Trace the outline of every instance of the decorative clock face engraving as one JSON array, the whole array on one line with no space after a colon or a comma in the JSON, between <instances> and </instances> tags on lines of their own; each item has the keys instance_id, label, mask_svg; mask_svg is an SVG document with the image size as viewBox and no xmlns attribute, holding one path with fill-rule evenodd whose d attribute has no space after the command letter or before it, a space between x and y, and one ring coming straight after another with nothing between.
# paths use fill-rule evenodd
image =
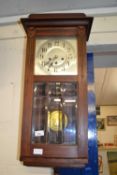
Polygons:
<instances>
[{"instance_id":1,"label":"decorative clock face engraving","mask_svg":"<svg viewBox=\"0 0 117 175\"><path fill-rule=\"evenodd\" d=\"M36 52L36 66L35 70L37 70L36 72L38 72L38 69L40 70L39 74L44 74L54 75L67 74L69 73L69 71L73 72L73 74L76 74L77 71L75 70L77 69L76 62L76 43L74 44L72 44L71 40L70 40L59 38L55 39L49 39L45 41L37 47ZM74 46L75 44L75 48ZM42 70L42 73L41 72Z\"/></svg>"}]
</instances>

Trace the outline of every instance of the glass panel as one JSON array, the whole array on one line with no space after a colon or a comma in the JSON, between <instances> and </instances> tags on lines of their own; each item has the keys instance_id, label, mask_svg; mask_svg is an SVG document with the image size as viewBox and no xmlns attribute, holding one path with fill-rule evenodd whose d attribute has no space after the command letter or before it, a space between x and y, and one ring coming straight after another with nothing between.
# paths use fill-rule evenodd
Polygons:
<instances>
[{"instance_id":1,"label":"glass panel","mask_svg":"<svg viewBox=\"0 0 117 175\"><path fill-rule=\"evenodd\" d=\"M78 113L77 104L77 95L78 97L77 90L77 84L75 83L67 83L69 82L64 83L56 82L47 83L41 82L43 83L35 83L34 88L33 104L32 131L32 137L33 143L43 143L64 144L76 144L76 125Z\"/></svg>"},{"instance_id":2,"label":"glass panel","mask_svg":"<svg viewBox=\"0 0 117 175\"><path fill-rule=\"evenodd\" d=\"M76 37L53 37L55 38L49 37L47 38L43 37L44 38L40 37L41 38L36 38L36 44L35 57L34 74L37 75L77 75L78 62L77 61L77 41Z\"/></svg>"}]
</instances>

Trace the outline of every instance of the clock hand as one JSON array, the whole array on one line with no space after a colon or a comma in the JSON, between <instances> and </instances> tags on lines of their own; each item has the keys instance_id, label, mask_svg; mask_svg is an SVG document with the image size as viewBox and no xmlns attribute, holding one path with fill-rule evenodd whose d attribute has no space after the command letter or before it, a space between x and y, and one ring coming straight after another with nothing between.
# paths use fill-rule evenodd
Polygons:
<instances>
[{"instance_id":1,"label":"clock hand","mask_svg":"<svg viewBox=\"0 0 117 175\"><path fill-rule=\"evenodd\" d=\"M54 61L59 58L58 57L56 54L53 59L49 58L48 60L50 60L46 62L45 65L48 65L50 68L52 66Z\"/></svg>"},{"instance_id":2,"label":"clock hand","mask_svg":"<svg viewBox=\"0 0 117 175\"><path fill-rule=\"evenodd\" d=\"M51 61L52 63L51 58L47 59L50 61L45 62L44 66L49 64Z\"/></svg>"},{"instance_id":3,"label":"clock hand","mask_svg":"<svg viewBox=\"0 0 117 175\"><path fill-rule=\"evenodd\" d=\"M49 69L53 64L53 62L52 62L48 65Z\"/></svg>"}]
</instances>

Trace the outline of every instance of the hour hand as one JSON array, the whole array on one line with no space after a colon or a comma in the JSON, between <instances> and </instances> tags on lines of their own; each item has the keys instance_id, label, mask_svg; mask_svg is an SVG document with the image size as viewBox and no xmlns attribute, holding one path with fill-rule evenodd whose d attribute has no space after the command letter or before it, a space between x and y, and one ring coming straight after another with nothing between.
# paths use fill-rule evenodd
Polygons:
<instances>
[{"instance_id":1,"label":"hour hand","mask_svg":"<svg viewBox=\"0 0 117 175\"><path fill-rule=\"evenodd\" d=\"M48 58L48 61L44 64L47 65L50 67L53 65L54 61L55 61L59 58L58 57L56 54L53 58Z\"/></svg>"}]
</instances>

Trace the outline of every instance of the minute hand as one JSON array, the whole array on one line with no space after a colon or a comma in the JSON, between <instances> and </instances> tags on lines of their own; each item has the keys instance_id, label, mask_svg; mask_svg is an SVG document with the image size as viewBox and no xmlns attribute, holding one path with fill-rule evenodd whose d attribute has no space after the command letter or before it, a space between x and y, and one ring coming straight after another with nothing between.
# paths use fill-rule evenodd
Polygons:
<instances>
[{"instance_id":1,"label":"minute hand","mask_svg":"<svg viewBox=\"0 0 117 175\"><path fill-rule=\"evenodd\" d=\"M50 68L52 66L54 61L58 59L58 56L56 54L53 59L45 63L47 64L44 65L48 65Z\"/></svg>"}]
</instances>

